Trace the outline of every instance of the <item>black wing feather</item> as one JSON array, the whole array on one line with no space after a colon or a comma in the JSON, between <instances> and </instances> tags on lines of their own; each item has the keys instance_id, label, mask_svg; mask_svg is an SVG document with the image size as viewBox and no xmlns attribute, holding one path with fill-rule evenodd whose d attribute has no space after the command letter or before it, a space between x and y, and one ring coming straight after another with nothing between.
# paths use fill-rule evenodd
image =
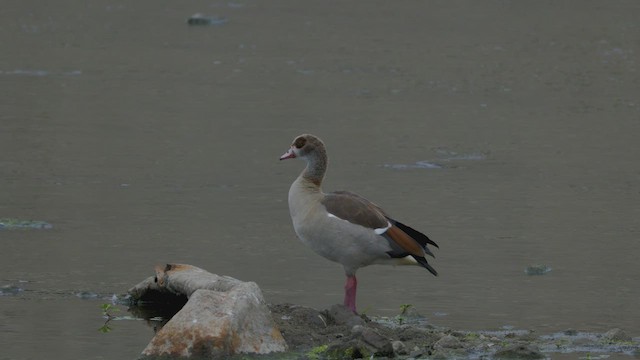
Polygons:
<instances>
[{"instance_id":1,"label":"black wing feather","mask_svg":"<svg viewBox=\"0 0 640 360\"><path fill-rule=\"evenodd\" d=\"M430 244L438 248L440 247L426 235L404 224L392 219L389 219L393 225L395 225L399 228L417 241L421 245L426 248L427 244Z\"/></svg>"},{"instance_id":2,"label":"black wing feather","mask_svg":"<svg viewBox=\"0 0 640 360\"><path fill-rule=\"evenodd\" d=\"M420 257L414 256L413 257L420 265L424 267L431 273L435 276L438 276L438 274L436 270L432 267L430 265L424 257Z\"/></svg>"}]
</instances>

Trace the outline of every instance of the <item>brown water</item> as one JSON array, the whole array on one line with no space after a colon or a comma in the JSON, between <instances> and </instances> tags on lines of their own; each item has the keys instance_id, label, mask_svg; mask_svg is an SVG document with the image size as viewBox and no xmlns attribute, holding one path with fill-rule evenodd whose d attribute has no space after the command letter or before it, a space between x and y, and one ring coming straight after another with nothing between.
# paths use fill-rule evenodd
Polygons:
<instances>
[{"instance_id":1,"label":"brown water","mask_svg":"<svg viewBox=\"0 0 640 360\"><path fill-rule=\"evenodd\" d=\"M155 263L182 262L260 284L269 301L294 303L323 308L342 300L343 269L317 256L295 239L285 202L289 186L304 164L277 161L294 136L306 131L321 136L328 145L331 162L325 190L349 189L375 200L397 218L429 234L440 246L434 265L442 275L435 279L420 268L372 267L360 270L359 308L373 315L395 315L401 304L412 304L438 325L462 329L531 328L543 333L573 328L600 332L616 326L640 337L639 307L640 129L640 7L636 1L526 2L432 2L162 1L7 1L0 13L0 143L2 179L0 218L37 219L54 225L50 230L0 231L0 250L3 262L0 284L25 288L20 294L0 297L0 359L62 358L107 359L136 358L153 334L141 321L118 321L110 334L100 334L102 303L150 275ZM188 27L185 18L197 12L228 18L222 26ZM526 265L544 263L553 269L544 276L525 276ZM83 301L74 294L85 290L104 298ZM436 170L415 166L421 160L444 165Z\"/></svg>"}]
</instances>

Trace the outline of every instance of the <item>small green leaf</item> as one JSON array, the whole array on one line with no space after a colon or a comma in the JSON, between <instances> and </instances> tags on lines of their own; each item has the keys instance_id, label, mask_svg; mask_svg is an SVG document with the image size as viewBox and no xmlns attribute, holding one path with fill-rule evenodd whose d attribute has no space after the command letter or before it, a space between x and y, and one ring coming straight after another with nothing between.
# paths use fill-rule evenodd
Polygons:
<instances>
[{"instance_id":1,"label":"small green leaf","mask_svg":"<svg viewBox=\"0 0 640 360\"><path fill-rule=\"evenodd\" d=\"M400 306L401 311L400 315L405 315L409 308L410 308L414 305L410 304L403 304L401 305Z\"/></svg>"},{"instance_id":2,"label":"small green leaf","mask_svg":"<svg viewBox=\"0 0 640 360\"><path fill-rule=\"evenodd\" d=\"M105 322L105 324L97 330L101 332L102 333L107 333L111 331L112 330Z\"/></svg>"}]
</instances>

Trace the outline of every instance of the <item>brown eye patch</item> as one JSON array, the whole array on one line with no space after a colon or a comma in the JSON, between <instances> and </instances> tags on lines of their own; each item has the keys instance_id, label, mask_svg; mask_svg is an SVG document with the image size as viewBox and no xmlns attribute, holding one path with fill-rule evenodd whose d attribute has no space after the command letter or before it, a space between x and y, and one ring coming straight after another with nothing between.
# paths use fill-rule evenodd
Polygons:
<instances>
[{"instance_id":1,"label":"brown eye patch","mask_svg":"<svg viewBox=\"0 0 640 360\"><path fill-rule=\"evenodd\" d=\"M298 149L302 148L306 143L307 142L305 138L301 137L298 137L294 142L294 144L293 145Z\"/></svg>"}]
</instances>

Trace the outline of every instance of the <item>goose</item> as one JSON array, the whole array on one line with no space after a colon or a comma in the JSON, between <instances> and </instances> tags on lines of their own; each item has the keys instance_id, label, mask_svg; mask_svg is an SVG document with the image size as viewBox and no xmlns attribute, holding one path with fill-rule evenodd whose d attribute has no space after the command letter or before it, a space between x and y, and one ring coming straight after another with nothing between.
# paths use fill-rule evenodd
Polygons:
<instances>
[{"instance_id":1,"label":"goose","mask_svg":"<svg viewBox=\"0 0 640 360\"><path fill-rule=\"evenodd\" d=\"M436 277L438 272L427 262L426 255L436 258L427 245L431 245L439 248L437 244L422 233L392 218L376 204L354 193L346 191L339 191L324 193L321 187L329 161L323 140L311 134L303 134L296 137L287 151L281 156L280 160L298 158L306 161L306 167L292 184L288 194L288 203L294 230L300 240L318 254L343 266L346 277L344 300L344 306L356 313L357 270L362 267L374 264L401 265L417 265L423 267Z\"/></svg>"}]
</instances>

